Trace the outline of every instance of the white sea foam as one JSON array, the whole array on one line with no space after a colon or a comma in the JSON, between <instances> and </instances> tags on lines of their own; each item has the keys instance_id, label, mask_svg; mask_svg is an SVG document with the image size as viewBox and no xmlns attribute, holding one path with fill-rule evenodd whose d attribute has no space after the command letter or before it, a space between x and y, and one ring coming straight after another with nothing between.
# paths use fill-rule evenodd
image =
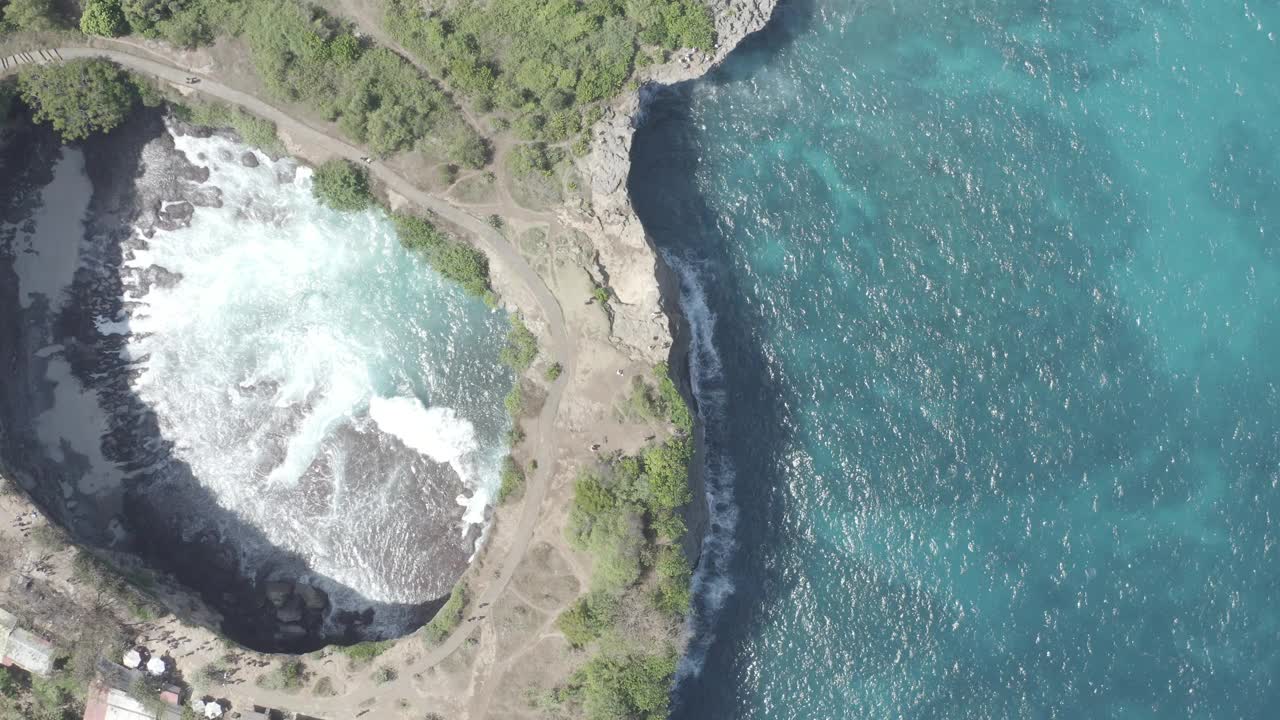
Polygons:
<instances>
[{"instance_id":1,"label":"white sea foam","mask_svg":"<svg viewBox=\"0 0 1280 720\"><path fill-rule=\"evenodd\" d=\"M455 410L445 407L426 407L415 397L374 398L370 401L369 414L382 430L398 438L408 447L438 462L448 464L474 493L470 498L461 495L457 501L467 509L463 519L470 524L479 524L484 522L484 510L491 497L491 489L477 477L478 463L475 455L479 449L473 424L457 415Z\"/></svg>"},{"instance_id":2,"label":"white sea foam","mask_svg":"<svg viewBox=\"0 0 1280 720\"><path fill-rule=\"evenodd\" d=\"M214 158L242 156L245 147L222 137L176 136L175 147L211 171L206 188L219 188L222 207L197 207L189 227L157 232L127 263L141 269L155 264L182 277L176 284L135 285L126 277L126 295L135 303L127 319L98 318L100 331L129 333L127 354L141 370L133 389L156 414L165 438L221 507L258 530L273 547L239 547L247 568L271 566L270 553L283 549L300 555L317 574L353 589L362 598L392 603L414 603L442 595L455 579L434 573L423 559L459 549L456 535L442 542L438 528L484 522L484 508L495 491L506 426L500 398L509 381L491 352L500 342L503 323L430 272L399 246L390 223L376 212L337 214L314 202L310 170L260 156L256 169ZM414 461L404 447L453 469L470 494L460 514L444 481L451 475ZM330 592L342 594L345 589L328 582Z\"/></svg>"},{"instance_id":3,"label":"white sea foam","mask_svg":"<svg viewBox=\"0 0 1280 720\"><path fill-rule=\"evenodd\" d=\"M709 441L703 468L706 499L711 520L703 540L702 553L692 581L692 590L696 600L690 619L690 640L677 672L676 682L699 674L704 666L706 654L714 639L714 629L718 616L734 589L729 566L736 548L736 530L739 512L734 496L736 472L732 461L716 443ZM708 306L699 268L686 260L664 252L664 259L680 278L681 290L680 305L691 327L690 377L703 427L724 420L726 399L722 361L714 343L716 317Z\"/></svg>"}]
</instances>

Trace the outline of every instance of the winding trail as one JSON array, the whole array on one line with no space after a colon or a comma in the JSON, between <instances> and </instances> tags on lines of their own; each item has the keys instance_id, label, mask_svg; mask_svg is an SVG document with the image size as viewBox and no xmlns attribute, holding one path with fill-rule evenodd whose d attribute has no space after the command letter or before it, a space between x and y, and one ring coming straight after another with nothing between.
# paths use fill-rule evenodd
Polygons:
<instances>
[{"instance_id":1,"label":"winding trail","mask_svg":"<svg viewBox=\"0 0 1280 720\"><path fill-rule=\"evenodd\" d=\"M528 549L556 464L554 425L564 391L576 369L574 346L569 339L562 307L542 279L515 248L487 222L441 198L430 195L383 164L375 161L368 166L372 175L395 192L470 233L492 261L512 276L530 292L548 324L551 344L548 354L563 367L562 374L551 386L536 423L536 471L529 477L522 511L509 548L498 573L471 602L472 606L495 603L508 585ZM368 152L293 117L257 97L229 87L194 70L163 60L145 58L131 52L103 48L64 47L20 53L26 57L9 56L0 61L0 78L26 65L80 58L100 58L241 107L276 124L296 145L359 163ZM424 657L427 666L435 665L457 650L476 628L476 622L465 622ZM288 706L297 702L299 696L256 687L252 695L268 705ZM370 696L386 696L394 685L387 683L341 699L358 702ZM187 85L187 77L200 77L200 83ZM395 683L408 686L407 675Z\"/></svg>"}]
</instances>

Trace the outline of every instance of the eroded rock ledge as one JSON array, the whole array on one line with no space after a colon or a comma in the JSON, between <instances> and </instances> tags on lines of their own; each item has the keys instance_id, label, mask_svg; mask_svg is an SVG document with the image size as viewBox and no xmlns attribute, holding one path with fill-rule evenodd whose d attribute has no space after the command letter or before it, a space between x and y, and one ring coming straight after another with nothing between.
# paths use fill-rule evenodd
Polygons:
<instances>
[{"instance_id":1,"label":"eroded rock ledge","mask_svg":"<svg viewBox=\"0 0 1280 720\"><path fill-rule=\"evenodd\" d=\"M560 220L595 239L599 263L617 300L613 307L612 341L627 348L634 357L652 363L668 359L681 324L676 295L662 290L670 284L670 273L662 263L634 211L627 189L633 134L642 117L645 104L660 87L698 78L721 62L745 37L764 28L772 14L778 0L710 0L718 41L713 53L685 50L674 53L668 62L639 71L640 90L620 97L591 130L593 140L590 152L577 162L577 169L590 187L591 204L583 208L562 208Z\"/></svg>"}]
</instances>

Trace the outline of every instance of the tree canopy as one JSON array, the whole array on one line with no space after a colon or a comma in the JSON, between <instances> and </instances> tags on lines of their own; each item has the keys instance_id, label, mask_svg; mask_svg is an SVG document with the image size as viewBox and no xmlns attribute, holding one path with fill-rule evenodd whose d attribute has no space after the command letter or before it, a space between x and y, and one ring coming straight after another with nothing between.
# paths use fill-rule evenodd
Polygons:
<instances>
[{"instance_id":1,"label":"tree canopy","mask_svg":"<svg viewBox=\"0 0 1280 720\"><path fill-rule=\"evenodd\" d=\"M334 158L325 162L316 169L313 180L313 195L326 205L336 210L350 212L364 210L372 204L373 200L367 173L364 169L347 160Z\"/></svg>"},{"instance_id":2,"label":"tree canopy","mask_svg":"<svg viewBox=\"0 0 1280 720\"><path fill-rule=\"evenodd\" d=\"M108 61L96 59L79 59L57 64L25 66L19 75L19 91L23 100L32 110L37 121L50 123L65 141L81 140L96 132L110 131L121 124L127 117L137 97L136 89L124 71Z\"/></svg>"},{"instance_id":3,"label":"tree canopy","mask_svg":"<svg viewBox=\"0 0 1280 720\"><path fill-rule=\"evenodd\" d=\"M86 4L80 20L80 28L85 34L112 37L118 36L127 32L129 28L120 4L119 0L89 0Z\"/></svg>"}]
</instances>

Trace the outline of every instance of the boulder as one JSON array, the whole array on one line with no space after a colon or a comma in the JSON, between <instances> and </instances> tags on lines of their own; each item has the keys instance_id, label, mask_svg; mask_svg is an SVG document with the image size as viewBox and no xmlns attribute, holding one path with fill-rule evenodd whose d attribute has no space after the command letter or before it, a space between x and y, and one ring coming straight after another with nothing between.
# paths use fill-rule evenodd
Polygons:
<instances>
[{"instance_id":1,"label":"boulder","mask_svg":"<svg viewBox=\"0 0 1280 720\"><path fill-rule=\"evenodd\" d=\"M260 163L255 153L251 151L245 151L242 155L240 159L241 164L245 167L254 168L258 167Z\"/></svg>"},{"instance_id":2,"label":"boulder","mask_svg":"<svg viewBox=\"0 0 1280 720\"><path fill-rule=\"evenodd\" d=\"M294 584L286 581L270 581L265 584L265 593L267 598L272 604L278 608L282 607L293 593L294 589Z\"/></svg>"},{"instance_id":3,"label":"boulder","mask_svg":"<svg viewBox=\"0 0 1280 720\"><path fill-rule=\"evenodd\" d=\"M326 593L311 585L303 583L296 586L296 592L301 598L303 605L309 610L323 610L328 604Z\"/></svg>"}]
</instances>

